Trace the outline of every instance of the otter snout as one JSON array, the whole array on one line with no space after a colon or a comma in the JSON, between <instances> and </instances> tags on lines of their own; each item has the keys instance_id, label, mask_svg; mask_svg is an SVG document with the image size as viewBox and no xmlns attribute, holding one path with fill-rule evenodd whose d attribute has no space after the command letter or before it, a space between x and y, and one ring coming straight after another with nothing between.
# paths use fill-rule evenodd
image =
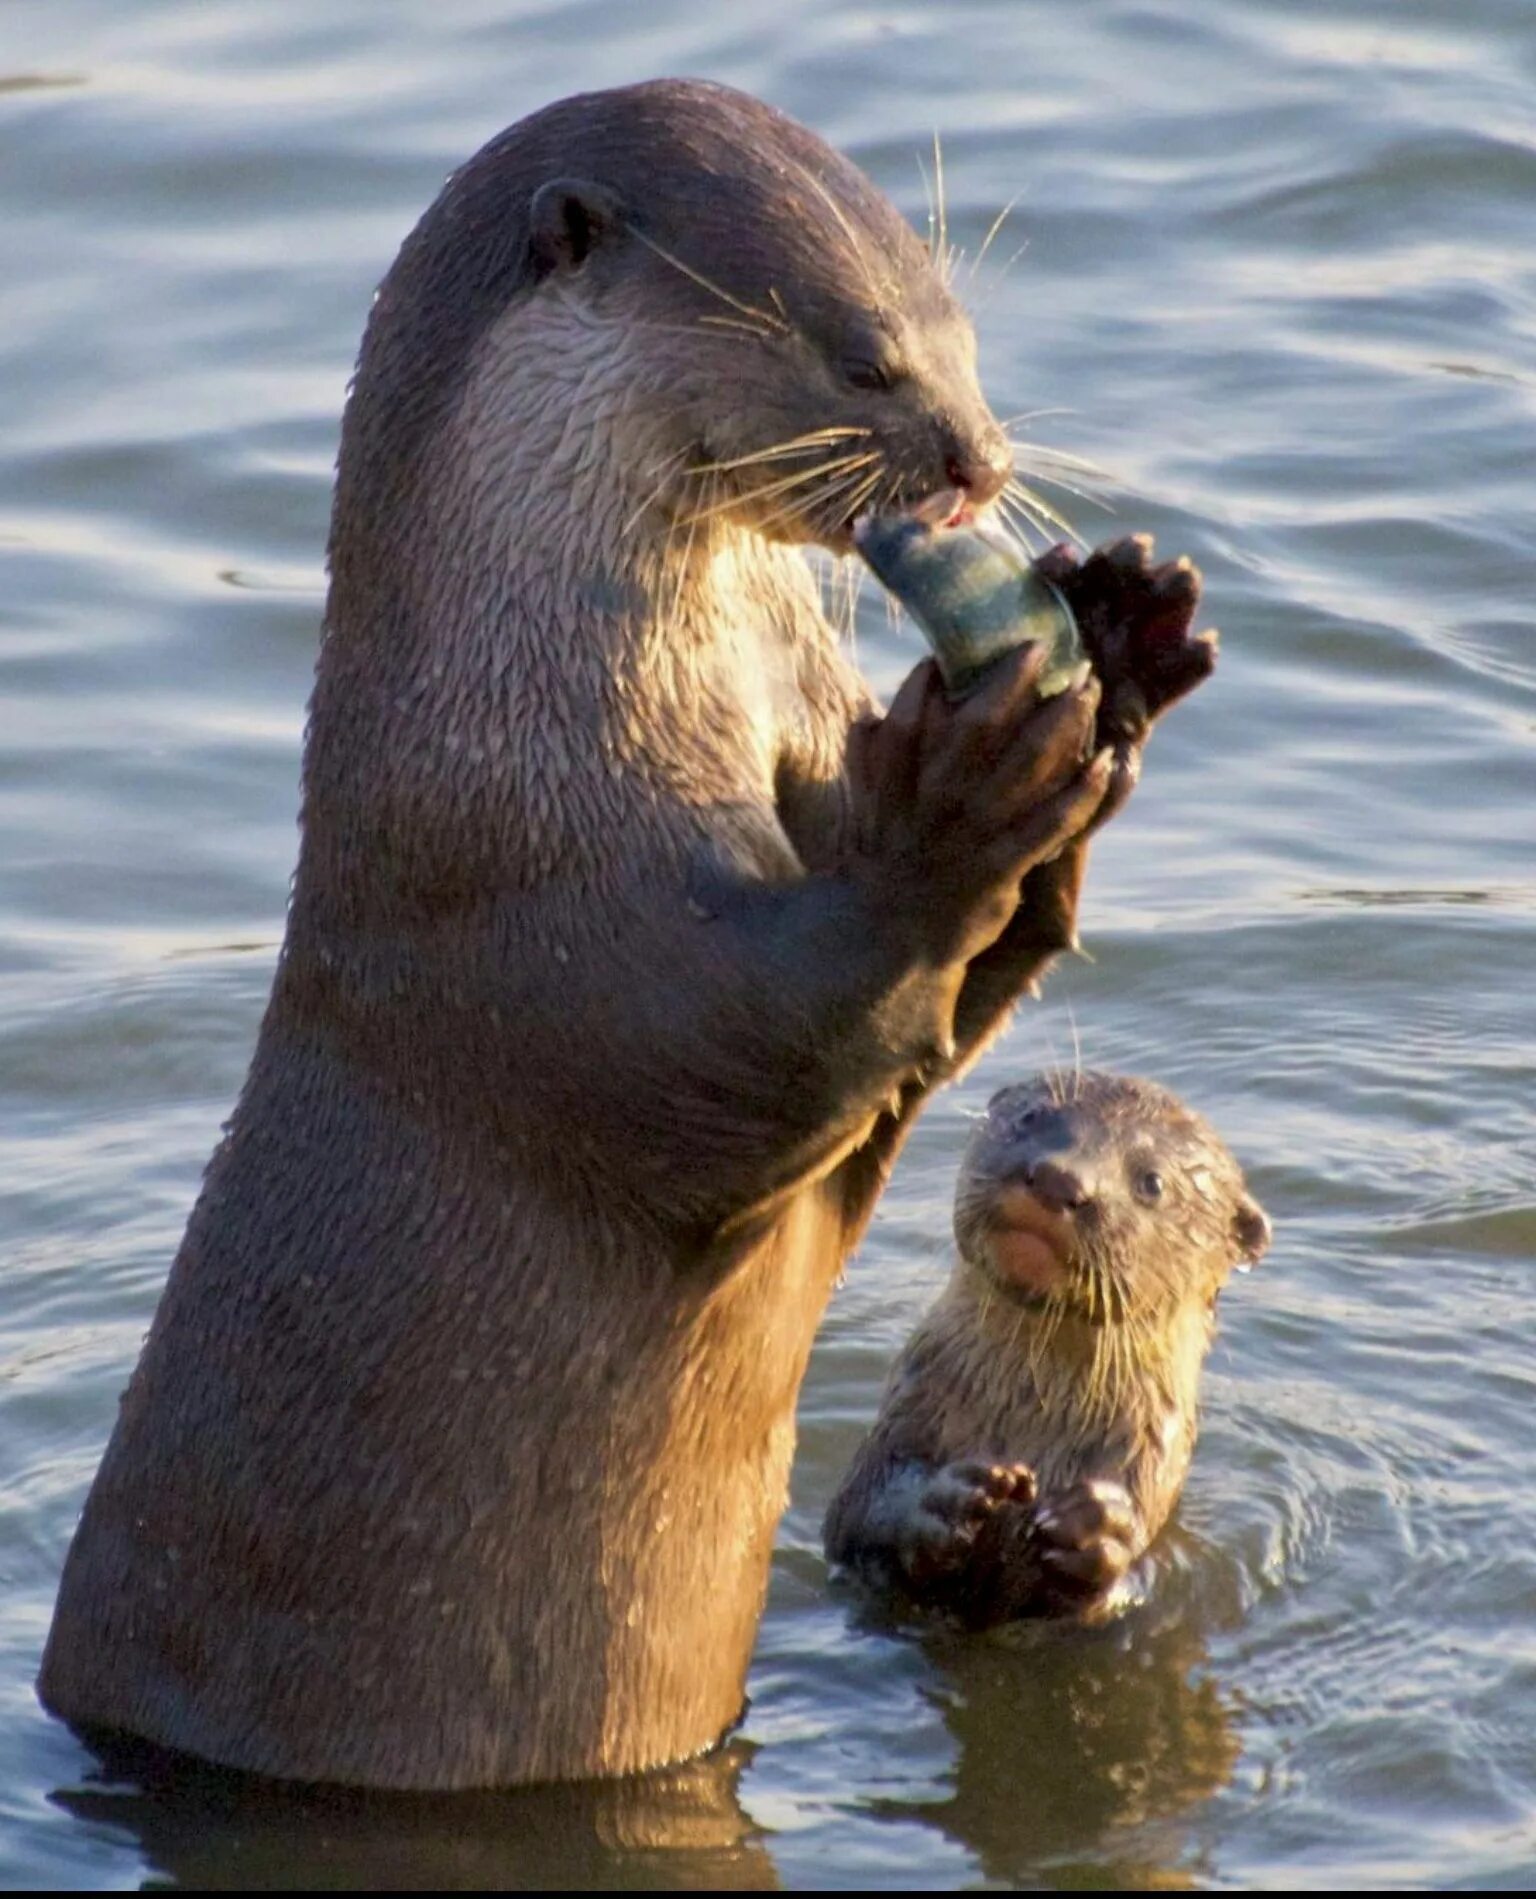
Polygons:
<instances>
[{"instance_id":1,"label":"otter snout","mask_svg":"<svg viewBox=\"0 0 1536 1899\"><path fill-rule=\"evenodd\" d=\"M1013 474L1014 456L1012 445L999 426L990 424L972 438L952 437L944 463L945 478L952 487L963 491L967 502L974 507L985 508L1004 491Z\"/></svg>"},{"instance_id":2,"label":"otter snout","mask_svg":"<svg viewBox=\"0 0 1536 1899\"><path fill-rule=\"evenodd\" d=\"M1023 1171L1023 1181L1042 1205L1056 1212L1074 1212L1086 1206L1094 1197L1093 1185L1085 1169L1079 1165L1054 1158L1044 1157L1027 1164Z\"/></svg>"}]
</instances>

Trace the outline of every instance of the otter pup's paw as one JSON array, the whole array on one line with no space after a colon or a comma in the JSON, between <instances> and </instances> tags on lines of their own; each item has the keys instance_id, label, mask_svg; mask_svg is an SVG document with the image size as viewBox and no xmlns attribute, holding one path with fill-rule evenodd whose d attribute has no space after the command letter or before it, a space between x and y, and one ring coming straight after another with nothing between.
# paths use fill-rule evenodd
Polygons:
<instances>
[{"instance_id":1,"label":"otter pup's paw","mask_svg":"<svg viewBox=\"0 0 1536 1899\"><path fill-rule=\"evenodd\" d=\"M926 1594L957 1582L975 1559L979 1546L992 1540L986 1533L1002 1516L1031 1509L1037 1495L1034 1474L1027 1465L960 1461L943 1466L924 1483L905 1526L898 1554L904 1577L915 1593Z\"/></svg>"},{"instance_id":2,"label":"otter pup's paw","mask_svg":"<svg viewBox=\"0 0 1536 1899\"><path fill-rule=\"evenodd\" d=\"M1095 1599L1106 1595L1124 1578L1136 1556L1137 1516L1130 1495L1118 1484L1105 1480L1088 1480L1042 1497L1032 1515L1031 1536L1046 1592L1067 1609L1084 1609Z\"/></svg>"},{"instance_id":3,"label":"otter pup's paw","mask_svg":"<svg viewBox=\"0 0 1536 1899\"><path fill-rule=\"evenodd\" d=\"M1035 563L1037 572L1059 590L1071 608L1103 686L1098 729L1098 743L1127 748L1141 744L1156 719L1210 675L1216 662L1217 638L1214 632L1192 633L1202 585L1200 571L1186 558L1154 565L1150 535L1127 536L1081 561L1066 544L1051 549Z\"/></svg>"}]
</instances>

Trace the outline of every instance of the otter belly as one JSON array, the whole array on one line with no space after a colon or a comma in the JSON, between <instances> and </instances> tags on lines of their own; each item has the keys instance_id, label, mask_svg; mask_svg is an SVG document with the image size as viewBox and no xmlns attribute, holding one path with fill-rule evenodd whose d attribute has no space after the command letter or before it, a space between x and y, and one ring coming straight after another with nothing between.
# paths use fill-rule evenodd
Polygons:
<instances>
[{"instance_id":1,"label":"otter belly","mask_svg":"<svg viewBox=\"0 0 1536 1899\"><path fill-rule=\"evenodd\" d=\"M626 1772L698 1751L736 1720L792 1450L794 1395L831 1277L802 1214L695 1301L664 1257L645 1258L628 1235L622 1271L613 1273L613 1238L500 1177L492 1194L453 1164L452 1147L356 1089L345 1111L347 1139L310 1105L317 1090L261 1099L216 1158L70 1553L40 1684L45 1703L81 1728L122 1730L238 1768L299 1779L430 1790ZM304 1161L327 1154L323 1216L306 1217ZM820 1288L787 1323L778 1302L798 1273Z\"/></svg>"}]
</instances>

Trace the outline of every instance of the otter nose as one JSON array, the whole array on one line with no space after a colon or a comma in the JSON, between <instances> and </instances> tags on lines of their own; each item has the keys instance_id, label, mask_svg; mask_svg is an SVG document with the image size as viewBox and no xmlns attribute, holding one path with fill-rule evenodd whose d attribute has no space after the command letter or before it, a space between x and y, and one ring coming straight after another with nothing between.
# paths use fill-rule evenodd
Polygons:
<instances>
[{"instance_id":1,"label":"otter nose","mask_svg":"<svg viewBox=\"0 0 1536 1899\"><path fill-rule=\"evenodd\" d=\"M1013 473L1013 453L1011 445L1001 430L993 426L974 441L966 444L953 443L945 463L946 480L954 487L964 490L975 506L986 506L1002 492Z\"/></svg>"},{"instance_id":2,"label":"otter nose","mask_svg":"<svg viewBox=\"0 0 1536 1899\"><path fill-rule=\"evenodd\" d=\"M1066 1164L1050 1159L1041 1159L1030 1165L1026 1177L1030 1190L1042 1204L1055 1211L1073 1211L1087 1204L1091 1197L1091 1186L1082 1174Z\"/></svg>"}]
</instances>

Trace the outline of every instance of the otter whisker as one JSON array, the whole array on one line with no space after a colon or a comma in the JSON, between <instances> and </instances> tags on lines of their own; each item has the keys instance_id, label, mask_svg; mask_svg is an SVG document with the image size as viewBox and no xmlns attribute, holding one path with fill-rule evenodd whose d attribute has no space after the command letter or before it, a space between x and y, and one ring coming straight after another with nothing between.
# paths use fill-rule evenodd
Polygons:
<instances>
[{"instance_id":1,"label":"otter whisker","mask_svg":"<svg viewBox=\"0 0 1536 1899\"><path fill-rule=\"evenodd\" d=\"M859 263L869 289L877 306L886 300L883 286L870 266L867 247L849 218L820 180L803 164L798 167L803 179L817 195L839 225Z\"/></svg>"},{"instance_id":2,"label":"otter whisker","mask_svg":"<svg viewBox=\"0 0 1536 1899\"><path fill-rule=\"evenodd\" d=\"M774 340L781 332L765 325L746 320L707 311L697 318L697 324L737 331L763 341Z\"/></svg>"},{"instance_id":3,"label":"otter whisker","mask_svg":"<svg viewBox=\"0 0 1536 1899\"><path fill-rule=\"evenodd\" d=\"M1029 249L1031 240L1027 239L998 267L998 275L999 279L1005 278L1019 260Z\"/></svg>"},{"instance_id":4,"label":"otter whisker","mask_svg":"<svg viewBox=\"0 0 1536 1899\"><path fill-rule=\"evenodd\" d=\"M852 488L857 486L863 477L855 470L830 483L813 495L802 499L798 498L789 505L791 509L800 505L807 514L825 514L831 512L835 503Z\"/></svg>"},{"instance_id":5,"label":"otter whisker","mask_svg":"<svg viewBox=\"0 0 1536 1899\"><path fill-rule=\"evenodd\" d=\"M810 453L813 449L843 438L866 437L873 432L866 428L839 426L812 431L736 457L696 465L694 471L699 474L728 471L769 460Z\"/></svg>"},{"instance_id":6,"label":"otter whisker","mask_svg":"<svg viewBox=\"0 0 1536 1899\"><path fill-rule=\"evenodd\" d=\"M917 160L919 171L923 179L928 205L928 222L930 262L944 283L949 283L954 259L948 244L948 227L942 147L939 133L936 128L933 135L933 171L932 179L920 155Z\"/></svg>"},{"instance_id":7,"label":"otter whisker","mask_svg":"<svg viewBox=\"0 0 1536 1899\"><path fill-rule=\"evenodd\" d=\"M949 251L946 188L941 138L936 127L933 136L935 188L938 218L937 238L938 244L937 264L944 281L949 281L952 260Z\"/></svg>"},{"instance_id":8,"label":"otter whisker","mask_svg":"<svg viewBox=\"0 0 1536 1899\"><path fill-rule=\"evenodd\" d=\"M1014 477L1025 476L1063 490L1096 507L1111 513L1115 511L1107 497L1114 479L1103 471L1095 471L1092 463L1082 467L1059 462L1050 450L1041 450L1038 446L1015 441L1011 445L1015 455Z\"/></svg>"},{"instance_id":9,"label":"otter whisker","mask_svg":"<svg viewBox=\"0 0 1536 1899\"><path fill-rule=\"evenodd\" d=\"M625 224L628 233L681 274L743 316L763 325L769 330L781 334L790 334L790 326L775 315L738 299L700 272L666 249L633 224Z\"/></svg>"},{"instance_id":10,"label":"otter whisker","mask_svg":"<svg viewBox=\"0 0 1536 1899\"><path fill-rule=\"evenodd\" d=\"M866 476L856 495L849 504L848 511L851 518L856 518L864 509L865 504L879 486L882 472L881 468L876 468ZM854 577L856 594L861 586L865 570L861 565L850 569Z\"/></svg>"},{"instance_id":11,"label":"otter whisker","mask_svg":"<svg viewBox=\"0 0 1536 1899\"><path fill-rule=\"evenodd\" d=\"M669 624L680 619L684 594L691 575L692 560L697 530L697 517L690 516L684 521L674 520L669 531L668 544L669 559L677 531L686 526L686 536L681 557L676 563L676 580L671 605L665 620Z\"/></svg>"},{"instance_id":12,"label":"otter whisker","mask_svg":"<svg viewBox=\"0 0 1536 1899\"><path fill-rule=\"evenodd\" d=\"M852 484L870 463L880 458L871 450L863 454L843 457L792 478L788 477L750 491L743 499L752 500L787 493L817 481L834 486L812 496L798 496L786 505L792 509L798 506L813 508L819 506L824 494Z\"/></svg>"},{"instance_id":13,"label":"otter whisker","mask_svg":"<svg viewBox=\"0 0 1536 1899\"><path fill-rule=\"evenodd\" d=\"M751 489L726 497L712 506L695 512L689 519L702 520L728 509L767 499L811 482L843 471L866 466L875 457L872 450L861 454L836 458L820 466L799 471Z\"/></svg>"},{"instance_id":14,"label":"otter whisker","mask_svg":"<svg viewBox=\"0 0 1536 1899\"><path fill-rule=\"evenodd\" d=\"M622 524L621 534L628 535L659 498L679 471L679 465L685 462L690 451L685 448L665 458L656 484Z\"/></svg>"},{"instance_id":15,"label":"otter whisker","mask_svg":"<svg viewBox=\"0 0 1536 1899\"><path fill-rule=\"evenodd\" d=\"M1003 206L990 225L972 262L967 282L973 282L980 267L998 234L1024 194L1021 190Z\"/></svg>"},{"instance_id":16,"label":"otter whisker","mask_svg":"<svg viewBox=\"0 0 1536 1899\"><path fill-rule=\"evenodd\" d=\"M986 312L994 302L1000 286L1030 246L1027 238L1004 262L988 273L989 281L985 282L974 306L978 312Z\"/></svg>"},{"instance_id":17,"label":"otter whisker","mask_svg":"<svg viewBox=\"0 0 1536 1899\"><path fill-rule=\"evenodd\" d=\"M1087 546L1081 536L1052 511L1047 515L1042 514L1037 507L1023 501L1015 494L1007 494L999 497L997 505L1027 548L1033 545L1032 536L1038 535L1043 543L1049 544L1060 537L1058 530L1080 546Z\"/></svg>"},{"instance_id":18,"label":"otter whisker","mask_svg":"<svg viewBox=\"0 0 1536 1899\"><path fill-rule=\"evenodd\" d=\"M1033 517L1025 514L1011 497L1004 493L994 504L998 514L1011 532L1027 551L1033 551L1037 537L1048 542L1050 537Z\"/></svg>"},{"instance_id":19,"label":"otter whisker","mask_svg":"<svg viewBox=\"0 0 1536 1899\"><path fill-rule=\"evenodd\" d=\"M998 420L999 426L1006 431L1023 423L1053 416L1061 416L1074 414L1078 412L1065 406L1059 405L1017 412Z\"/></svg>"},{"instance_id":20,"label":"otter whisker","mask_svg":"<svg viewBox=\"0 0 1536 1899\"><path fill-rule=\"evenodd\" d=\"M832 483L816 500L815 505L820 505L846 493L850 488L855 490L858 499L849 501L846 511L851 515L856 514L864 498L878 486L883 470L877 456L875 466L862 471L857 468L850 469L842 478Z\"/></svg>"},{"instance_id":21,"label":"otter whisker","mask_svg":"<svg viewBox=\"0 0 1536 1899\"><path fill-rule=\"evenodd\" d=\"M1017 471L1068 493L1088 504L1109 513L1115 513L1113 505L1106 499L1101 485L1079 475L1074 479L1070 479L1052 466L1031 461L1016 461L1015 466Z\"/></svg>"},{"instance_id":22,"label":"otter whisker","mask_svg":"<svg viewBox=\"0 0 1536 1899\"><path fill-rule=\"evenodd\" d=\"M1010 442L1016 452L1027 453L1052 465L1058 464L1076 471L1084 476L1112 479L1109 471L1090 459L1031 438L1010 436ZM1041 415L1054 413L1050 411L1040 411ZM1005 428L1013 425L1004 423Z\"/></svg>"},{"instance_id":23,"label":"otter whisker","mask_svg":"<svg viewBox=\"0 0 1536 1899\"><path fill-rule=\"evenodd\" d=\"M817 494L807 499L796 497L783 504L761 523L762 531L769 533L798 509L805 515L829 518L835 514L847 519L855 518L862 510L870 492L879 482L881 470L878 466L868 474L860 475L857 469L851 470ZM845 631L851 636L858 590L862 577L862 569L851 564L848 569L851 587L847 604Z\"/></svg>"},{"instance_id":24,"label":"otter whisker","mask_svg":"<svg viewBox=\"0 0 1536 1899\"><path fill-rule=\"evenodd\" d=\"M861 484L859 467L855 466L817 493L808 497L794 495L784 501L759 524L763 532L771 531L797 511L810 516L829 513L832 503L849 488ZM856 503L840 510L849 514L856 512Z\"/></svg>"},{"instance_id":25,"label":"otter whisker","mask_svg":"<svg viewBox=\"0 0 1536 1899\"><path fill-rule=\"evenodd\" d=\"M1027 512L1031 510L1038 519L1059 529L1081 545L1082 538L1068 519L1053 508L1047 500L1014 477L1008 482L1006 492L1013 501Z\"/></svg>"}]
</instances>

